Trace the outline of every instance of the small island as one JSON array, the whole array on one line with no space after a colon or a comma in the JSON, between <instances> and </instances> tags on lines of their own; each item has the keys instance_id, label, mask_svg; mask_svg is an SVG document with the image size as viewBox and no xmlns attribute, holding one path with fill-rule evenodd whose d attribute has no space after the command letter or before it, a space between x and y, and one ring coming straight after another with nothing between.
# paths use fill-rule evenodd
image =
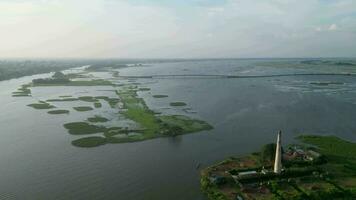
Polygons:
<instances>
[{"instance_id":1,"label":"small island","mask_svg":"<svg viewBox=\"0 0 356 200\"><path fill-rule=\"evenodd\" d=\"M290 145L284 148L281 146L281 133L278 133L277 143L268 144L263 147L261 151L242 157L231 157L217 164L202 170L201 173L201 185L203 192L207 195L210 200L253 200L257 199L280 200L291 200L350 199L356 199L356 143L348 142L333 136L315 136L305 135L297 137L303 144Z\"/></svg>"}]
</instances>

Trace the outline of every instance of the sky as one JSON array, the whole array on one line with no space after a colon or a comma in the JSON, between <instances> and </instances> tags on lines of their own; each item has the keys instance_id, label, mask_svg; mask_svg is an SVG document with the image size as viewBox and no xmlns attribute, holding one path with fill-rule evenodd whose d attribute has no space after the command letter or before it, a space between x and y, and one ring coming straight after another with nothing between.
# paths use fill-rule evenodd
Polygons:
<instances>
[{"instance_id":1,"label":"sky","mask_svg":"<svg viewBox=\"0 0 356 200\"><path fill-rule=\"evenodd\" d=\"M356 0L0 0L0 57L7 58L13 57L30 58L245 58L268 57L356 57Z\"/></svg>"}]
</instances>

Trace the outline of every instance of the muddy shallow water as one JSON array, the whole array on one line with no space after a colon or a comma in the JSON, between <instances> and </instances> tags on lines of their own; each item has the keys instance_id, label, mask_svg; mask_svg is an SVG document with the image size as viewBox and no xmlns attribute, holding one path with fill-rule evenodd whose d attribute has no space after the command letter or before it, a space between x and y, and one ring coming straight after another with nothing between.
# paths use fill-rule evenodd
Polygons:
<instances>
[{"instance_id":1,"label":"muddy shallow water","mask_svg":"<svg viewBox=\"0 0 356 200\"><path fill-rule=\"evenodd\" d=\"M45 112L25 106L39 99L48 99L64 95L74 95L81 92L85 95L109 95L104 86L81 88L76 87L36 88L32 90L34 97L15 98L10 95L17 87L39 77L45 77L50 75L37 75L0 82L0 135L0 198L9 199L121 199L126 200L155 199L205 199L199 188L199 172L196 168L198 162L204 167L231 155L240 155L258 150L262 144L274 141L276 133L280 128L283 132L283 143L294 142L293 138L300 133L332 134L351 140L356 141L356 124L354 120L356 113L356 79L351 76L309 76L245 79L173 78L124 80L152 90L137 92L145 100L148 106L155 111L170 114L184 114L207 121L214 126L214 130L197 133L171 138L160 138L137 143L108 145L87 149L74 147L69 143L76 137L68 134L62 125L76 120L81 120L98 113L109 118L115 118L116 112L103 104L102 109L81 113L75 113L68 115L49 115ZM121 75L133 76L167 74L202 74L251 75L299 72L328 72L331 67L309 66L295 67L295 60L283 60L282 64L276 60L224 60L204 61L171 62L119 69ZM309 83L328 81L341 82L345 84L325 85L317 85ZM179 101L187 103L186 107L172 107L168 104ZM77 106L78 102L55 102L69 107ZM97 77L110 78L110 74L94 73ZM353 72L354 68L336 68L343 72ZM169 95L165 98L154 98L153 95ZM92 104L80 102L80 105ZM113 79L118 83L122 80Z\"/></svg>"}]
</instances>

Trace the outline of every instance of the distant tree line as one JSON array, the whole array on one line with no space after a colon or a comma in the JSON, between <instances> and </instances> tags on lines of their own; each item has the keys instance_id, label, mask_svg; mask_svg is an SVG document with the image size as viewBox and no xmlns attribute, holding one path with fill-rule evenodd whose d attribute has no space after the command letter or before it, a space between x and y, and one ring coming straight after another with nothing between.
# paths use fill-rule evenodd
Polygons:
<instances>
[{"instance_id":1,"label":"distant tree line","mask_svg":"<svg viewBox=\"0 0 356 200\"><path fill-rule=\"evenodd\" d=\"M0 60L0 81L14 78L18 78L24 76L39 74L43 73L47 73L55 71L59 71L75 67L80 67L78 66L84 65L84 62L82 63L78 61L69 61L51 60L53 61L47 60Z\"/></svg>"}]
</instances>

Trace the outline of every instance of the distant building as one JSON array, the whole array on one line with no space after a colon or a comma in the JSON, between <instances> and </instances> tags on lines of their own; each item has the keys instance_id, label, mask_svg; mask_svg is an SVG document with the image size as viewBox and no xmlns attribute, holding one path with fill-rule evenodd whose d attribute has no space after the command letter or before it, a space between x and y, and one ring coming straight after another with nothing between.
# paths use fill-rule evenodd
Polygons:
<instances>
[{"instance_id":1,"label":"distant building","mask_svg":"<svg viewBox=\"0 0 356 200\"><path fill-rule=\"evenodd\" d=\"M276 149L275 158L274 169L274 173L279 174L281 173L282 169L282 165L281 158L282 160L281 144L281 131L279 131L277 137Z\"/></svg>"}]
</instances>

